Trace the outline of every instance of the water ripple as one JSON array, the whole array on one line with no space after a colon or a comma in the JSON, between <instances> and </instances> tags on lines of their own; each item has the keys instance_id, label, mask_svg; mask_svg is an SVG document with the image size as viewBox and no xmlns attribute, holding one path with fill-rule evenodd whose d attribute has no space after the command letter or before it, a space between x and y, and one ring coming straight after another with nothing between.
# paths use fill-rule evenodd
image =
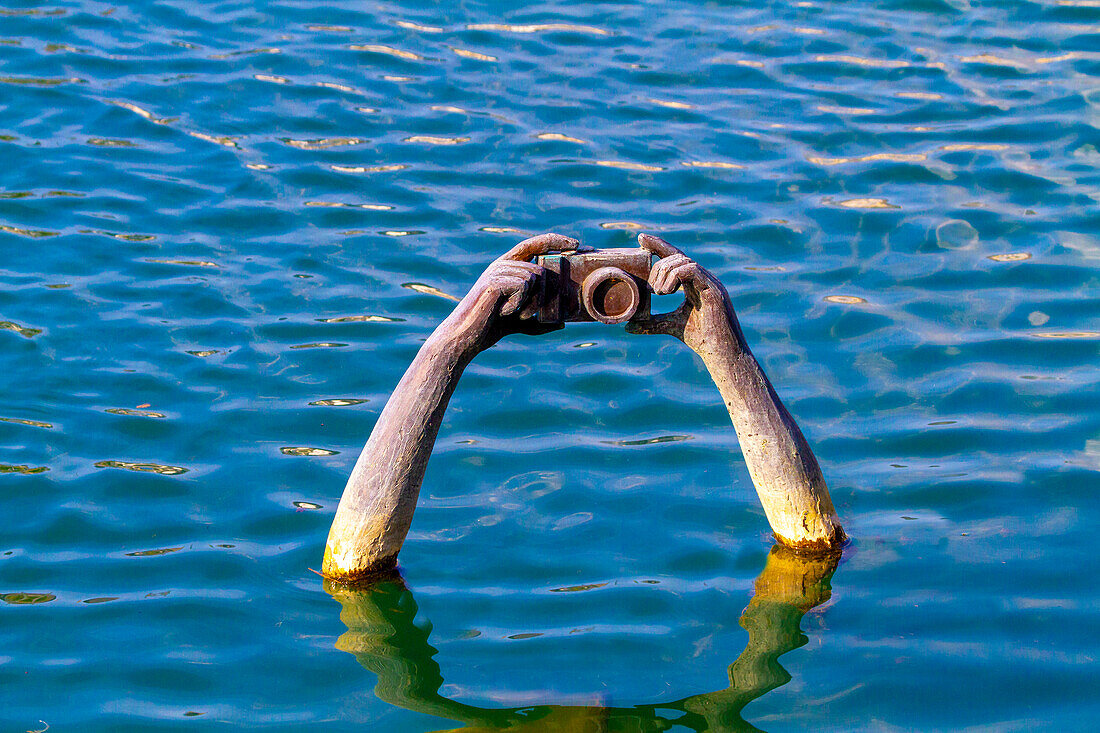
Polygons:
<instances>
[{"instance_id":1,"label":"water ripple","mask_svg":"<svg viewBox=\"0 0 1100 733\"><path fill-rule=\"evenodd\" d=\"M0 542L1 610L20 616L3 633L0 680L12 729L120 730L200 722L295 731L310 724L422 730L423 713L390 704L397 694L341 650L356 641L313 572L343 484L390 393L420 346L492 260L521 238L554 229L596 247L631 246L638 231L659 231L724 281L752 349L815 449L852 542L831 584L833 594L791 633L809 643L779 657L792 680L737 710L759 728L804 729L1043 727L1086 730L1097 715L1086 669L1094 661L1096 478L1100 465L1096 282L1100 147L1100 7L1092 0L880 3L423 5L321 6L302 2L102 4L77 1L0 9L0 245L0 356L8 389L0 421L6 529ZM529 725L555 724L563 701L580 701L591 719L561 727L631 727L620 705L655 706L728 685L771 539L721 400L698 360L678 343L573 323L557 334L507 337L469 365L445 416L401 567L412 592L389 618L411 623L357 651L361 662L402 642L396 669L439 669L439 690L472 705L524 705ZM970 689L965 706L928 705ZM431 626L430 653L409 651Z\"/></svg>"}]
</instances>

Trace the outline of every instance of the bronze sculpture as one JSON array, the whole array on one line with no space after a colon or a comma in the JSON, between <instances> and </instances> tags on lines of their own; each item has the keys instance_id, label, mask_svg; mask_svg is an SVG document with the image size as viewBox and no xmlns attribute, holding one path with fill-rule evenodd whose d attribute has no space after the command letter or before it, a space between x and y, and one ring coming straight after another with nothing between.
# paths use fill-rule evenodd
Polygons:
<instances>
[{"instance_id":1,"label":"bronze sculpture","mask_svg":"<svg viewBox=\"0 0 1100 733\"><path fill-rule=\"evenodd\" d=\"M737 433L750 475L778 542L798 551L831 553L843 544L845 537L814 454L749 349L724 286L707 271L663 239L643 233L637 236L642 260L658 257L643 282L640 259L618 249L579 253L577 240L551 233L528 238L489 265L465 297L429 337L391 395L348 480L328 537L321 571L328 578L345 582L363 580L392 568L409 529L426 468L447 404L465 367L479 353L511 333L542 334L562 328L565 320L592 319L610 323L626 321L630 333L672 335L699 354L722 396ZM661 296L683 289L686 301L674 312L650 317L645 285ZM572 278L568 271L584 271Z\"/></svg>"}]
</instances>

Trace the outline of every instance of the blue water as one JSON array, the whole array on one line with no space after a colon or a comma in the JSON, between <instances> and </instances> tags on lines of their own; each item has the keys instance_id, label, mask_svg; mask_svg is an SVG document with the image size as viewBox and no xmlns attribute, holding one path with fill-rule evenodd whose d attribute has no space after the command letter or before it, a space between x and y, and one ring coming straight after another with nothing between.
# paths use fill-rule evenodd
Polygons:
<instances>
[{"instance_id":1,"label":"blue water","mask_svg":"<svg viewBox=\"0 0 1100 733\"><path fill-rule=\"evenodd\" d=\"M7 2L0 10L0 693L2 730L136 731L210 729L427 731L453 728L555 730L1092 730L1100 716L1100 564L1095 533L1100 520L1100 277L1100 4L1096 0L741 3L534 3L88 2ZM353 593L326 586L315 573L346 476L389 393L421 343L490 260L526 234L556 229L595 246L627 246L642 227L680 245L727 284L750 344L816 451L851 542L837 569L778 557L722 403L699 362L679 344L594 324L503 341L470 366L448 410L401 563L404 581Z\"/></svg>"}]
</instances>

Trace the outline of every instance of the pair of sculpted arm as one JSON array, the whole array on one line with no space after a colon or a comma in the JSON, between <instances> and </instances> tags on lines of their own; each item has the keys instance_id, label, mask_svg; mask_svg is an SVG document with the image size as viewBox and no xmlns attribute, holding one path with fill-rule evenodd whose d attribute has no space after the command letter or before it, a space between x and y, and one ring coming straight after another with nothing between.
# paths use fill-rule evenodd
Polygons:
<instances>
[{"instance_id":1,"label":"pair of sculpted arm","mask_svg":"<svg viewBox=\"0 0 1100 733\"><path fill-rule=\"evenodd\" d=\"M575 251L577 241L557 234L543 234L524 241L490 265L459 304L427 340L393 392L355 466L342 497L328 537L323 564L324 576L350 582L392 568L410 527L423 477L447 404L464 369L476 355L510 333L542 334L562 326L537 322L544 271L530 260L543 253ZM649 286L658 294L670 294L683 286L686 302L675 312L627 325L631 333L666 334L680 339L702 358L730 413L752 479L775 534L782 544L812 550L832 550L845 539L814 455L747 346L725 288L702 267L660 238L642 234L638 244L660 258L651 271Z\"/></svg>"}]
</instances>

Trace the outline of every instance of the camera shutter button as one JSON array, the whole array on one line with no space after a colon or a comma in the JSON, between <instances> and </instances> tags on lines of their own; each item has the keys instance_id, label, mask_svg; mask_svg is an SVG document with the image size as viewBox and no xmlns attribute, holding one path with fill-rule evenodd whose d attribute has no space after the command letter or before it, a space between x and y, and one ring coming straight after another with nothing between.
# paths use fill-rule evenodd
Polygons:
<instances>
[{"instance_id":1,"label":"camera shutter button","mask_svg":"<svg viewBox=\"0 0 1100 733\"><path fill-rule=\"evenodd\" d=\"M582 287L582 302L589 315L598 321L608 324L617 324L627 321L635 315L641 299L638 286L633 277L617 267L606 266L593 271L584 279Z\"/></svg>"}]
</instances>

